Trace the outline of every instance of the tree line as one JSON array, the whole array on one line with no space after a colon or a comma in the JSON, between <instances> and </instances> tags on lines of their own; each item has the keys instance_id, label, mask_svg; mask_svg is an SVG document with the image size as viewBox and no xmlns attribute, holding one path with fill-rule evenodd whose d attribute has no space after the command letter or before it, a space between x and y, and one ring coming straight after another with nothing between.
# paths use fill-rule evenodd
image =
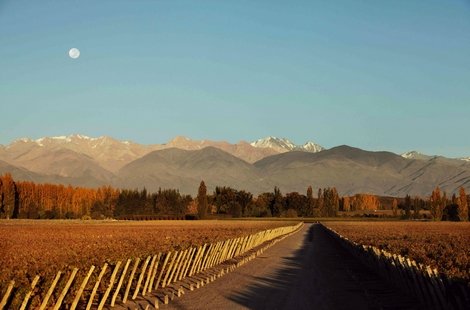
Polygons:
<instances>
[{"instance_id":1,"label":"tree line","mask_svg":"<svg viewBox=\"0 0 470 310\"><path fill-rule=\"evenodd\" d=\"M357 194L353 196L339 196L336 188L320 188L314 198L312 186L308 187L305 195L295 191L283 195L278 187L275 186L273 192L265 192L261 193L255 198L252 193L243 190L239 191L230 187L222 186L224 187L217 186L212 194L208 194L203 180L199 187L197 200L199 217L203 217L209 214L230 214L234 217L332 217L337 217L340 211L353 211L376 210L383 208L377 196L369 194Z\"/></svg>"},{"instance_id":2,"label":"tree line","mask_svg":"<svg viewBox=\"0 0 470 310\"><path fill-rule=\"evenodd\" d=\"M408 194L400 205L395 197L390 206L384 204L378 196L367 194L356 194L352 196L339 196L336 188L319 188L315 196L310 185L304 194L294 191L283 195L277 186L272 192L261 192L256 198L248 191L235 189L227 186L217 186L211 195L203 180L200 184L197 197L182 194L176 189L160 189L154 193L150 193L145 189L115 189L109 185L94 189L51 184L37 184L25 181L14 181L10 173L4 176L0 175L0 218L58 219L63 218L70 219L88 217L96 219L112 218L131 215L174 215L197 214L200 219L210 215L225 214L237 217L336 217L342 212L391 209L394 217L406 219L420 218L421 210L429 210L433 220L452 220L469 221L468 200L464 187L460 189L459 198L454 194L451 199L447 199L446 191L441 197L439 186L434 190L428 202L418 198L412 199Z\"/></svg>"}]
</instances>

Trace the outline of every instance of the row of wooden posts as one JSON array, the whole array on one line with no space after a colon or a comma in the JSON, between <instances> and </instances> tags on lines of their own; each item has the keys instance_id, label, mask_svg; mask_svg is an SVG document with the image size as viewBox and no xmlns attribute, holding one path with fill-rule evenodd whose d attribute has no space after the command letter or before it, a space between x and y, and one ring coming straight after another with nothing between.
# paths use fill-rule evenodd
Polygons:
<instances>
[{"instance_id":1,"label":"row of wooden posts","mask_svg":"<svg viewBox=\"0 0 470 310\"><path fill-rule=\"evenodd\" d=\"M32 306L30 299L39 281L39 275L34 278L28 291L23 298L19 309L23 310L33 308L41 310L46 309L52 309L57 310L63 308L74 310L79 304L86 305L85 309L101 309L106 305L114 306L120 296L119 302L124 305L129 298L136 299L139 294L143 296L158 289L189 276L196 274L225 261L243 254L267 241L272 240L280 236L292 233L301 227L302 223L297 225L267 230L252 235L191 248L185 250L158 254L149 256L144 261L137 257L132 264L132 259L128 259L121 270L122 261L117 262L113 268L105 263L97 276L96 266L91 266L80 284L74 281L79 271L76 267L63 287L59 289L57 285L62 274L60 270L56 275L40 304ZM15 288L15 281L11 281L6 292L0 302L0 310L11 304L12 294ZM90 293L90 278L97 278ZM106 291L99 291L100 286L106 283ZM108 270L108 279L104 276ZM75 294L75 298L71 298L71 294ZM72 301L67 304L66 299Z\"/></svg>"},{"instance_id":2,"label":"row of wooden posts","mask_svg":"<svg viewBox=\"0 0 470 310\"><path fill-rule=\"evenodd\" d=\"M459 283L452 281L443 273L438 273L437 269L433 269L408 258L379 249L373 246L367 246L356 243L341 235L328 227L324 226L336 239L365 265L379 274L390 282L419 298L422 304L427 305L429 309L468 309L470 300L463 286Z\"/></svg>"}]
</instances>

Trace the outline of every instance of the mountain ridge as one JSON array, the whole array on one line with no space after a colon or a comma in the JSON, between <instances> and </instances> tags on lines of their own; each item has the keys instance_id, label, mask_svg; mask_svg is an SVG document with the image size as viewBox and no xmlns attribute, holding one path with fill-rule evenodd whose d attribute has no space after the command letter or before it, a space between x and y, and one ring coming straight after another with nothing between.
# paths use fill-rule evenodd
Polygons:
<instances>
[{"instance_id":1,"label":"mountain ridge","mask_svg":"<svg viewBox=\"0 0 470 310\"><path fill-rule=\"evenodd\" d=\"M286 139L279 139L272 136L249 143L243 140L233 145L225 141L193 140L179 135L165 144L145 146L129 141L120 141L107 136L92 138L80 135L72 135L32 140L27 138L16 140L6 147L0 146L0 174L11 172L15 179L38 182L58 183L66 185L89 187L108 185L124 188L146 188L152 192L161 188L176 188L183 193L196 194L200 181L205 180L209 192L216 186L228 186L249 191L255 194L264 191L271 191L276 185L284 191L304 191L309 185L315 188L336 187L341 195L359 193L396 196L415 195L427 196L437 186L451 194L458 191L461 186L470 190L470 161L423 155L417 152L410 152L400 155L385 151L373 152L345 145L320 150L316 148L309 152ZM276 147L264 147L267 143Z\"/></svg>"}]
</instances>

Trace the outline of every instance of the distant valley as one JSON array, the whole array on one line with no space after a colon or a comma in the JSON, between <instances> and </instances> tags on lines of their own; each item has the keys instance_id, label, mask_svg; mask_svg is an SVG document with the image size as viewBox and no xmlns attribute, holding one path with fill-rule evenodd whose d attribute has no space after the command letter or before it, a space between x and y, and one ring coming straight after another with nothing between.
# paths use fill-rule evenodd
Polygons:
<instances>
[{"instance_id":1,"label":"distant valley","mask_svg":"<svg viewBox=\"0 0 470 310\"><path fill-rule=\"evenodd\" d=\"M271 191L276 185L284 192L298 191L304 193L310 184L313 188L336 187L340 195L363 193L390 196L400 196L411 195L428 196L437 185L450 194L457 192L460 186L470 190L470 158L451 159L439 156L427 156L414 151L399 155L389 152L372 152L348 146L342 146L326 149L312 142L299 146L286 139L269 137L251 142L241 141L235 144L205 140L193 140L179 136L164 144L142 145L129 141L121 141L108 137L92 138L80 135L48 137L35 140L27 138L16 140L7 146L0 145L0 174L11 173L16 180L20 180L88 187L107 185L124 188L146 188L150 191L156 191L159 187L179 189L183 193L195 195L200 182L204 180L210 192L217 186L230 186L237 189L244 189L256 194L263 191Z\"/></svg>"}]
</instances>

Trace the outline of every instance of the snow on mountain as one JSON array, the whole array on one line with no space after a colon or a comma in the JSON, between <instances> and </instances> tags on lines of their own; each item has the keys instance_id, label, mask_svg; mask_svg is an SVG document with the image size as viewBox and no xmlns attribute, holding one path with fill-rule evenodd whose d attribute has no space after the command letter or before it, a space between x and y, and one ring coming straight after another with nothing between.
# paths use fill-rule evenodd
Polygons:
<instances>
[{"instance_id":1,"label":"snow on mountain","mask_svg":"<svg viewBox=\"0 0 470 310\"><path fill-rule=\"evenodd\" d=\"M401 155L403 157L409 159L421 160L430 161L441 161L453 164L454 165L459 165L463 164L462 161L469 162L470 162L470 155L469 157L461 158L447 158L442 156L434 155L430 156L428 155L422 154L416 151L410 151L412 152L407 152Z\"/></svg>"},{"instance_id":2,"label":"snow on mountain","mask_svg":"<svg viewBox=\"0 0 470 310\"><path fill-rule=\"evenodd\" d=\"M315 144L314 143L309 141L303 146L300 147L304 149L308 152L314 153L319 152L325 150L325 148L319 145Z\"/></svg>"},{"instance_id":3,"label":"snow on mountain","mask_svg":"<svg viewBox=\"0 0 470 310\"><path fill-rule=\"evenodd\" d=\"M407 152L403 154L401 154L401 156L408 159L412 159L417 157L418 156L422 154L416 151L410 151L412 152Z\"/></svg>"},{"instance_id":4,"label":"snow on mountain","mask_svg":"<svg viewBox=\"0 0 470 310\"><path fill-rule=\"evenodd\" d=\"M298 151L302 151L314 153L321 151L325 149L321 146L309 141L305 145L301 146L296 145L287 139L283 138L280 139L276 137L272 136L268 136L268 137L254 141L251 144L252 146L262 148L270 148L274 149L279 152Z\"/></svg>"},{"instance_id":5,"label":"snow on mountain","mask_svg":"<svg viewBox=\"0 0 470 310\"><path fill-rule=\"evenodd\" d=\"M427 160L437 160L438 158L445 159L442 157L440 157L436 155L431 156L423 154L419 152L415 151L410 151L412 152L407 152L401 155L403 157L408 159Z\"/></svg>"}]
</instances>

